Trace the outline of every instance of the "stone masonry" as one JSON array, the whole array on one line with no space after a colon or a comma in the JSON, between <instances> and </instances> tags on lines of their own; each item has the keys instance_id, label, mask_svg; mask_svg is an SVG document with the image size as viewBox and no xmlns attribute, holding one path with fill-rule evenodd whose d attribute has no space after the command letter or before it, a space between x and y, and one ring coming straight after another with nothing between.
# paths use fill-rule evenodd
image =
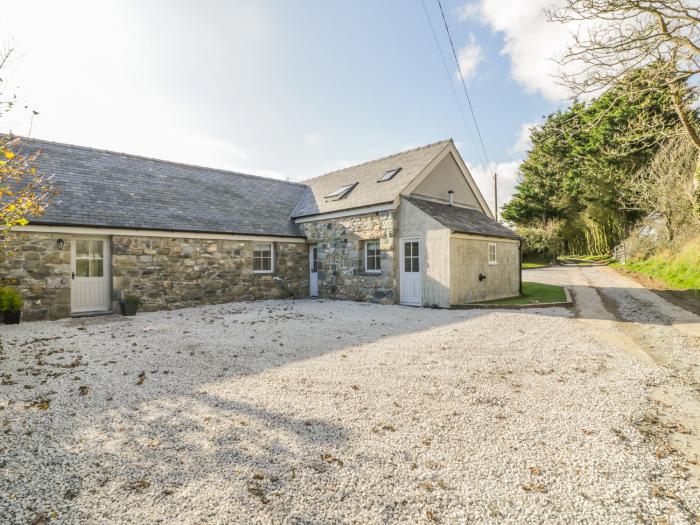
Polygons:
<instances>
[{"instance_id":1,"label":"stone masonry","mask_svg":"<svg viewBox=\"0 0 700 525\"><path fill-rule=\"evenodd\" d=\"M112 240L113 296L116 302L122 295L137 295L142 301L141 310L149 311L169 309L233 301L284 298L308 297L309 272L307 246L303 243L274 242L274 272L270 274L253 273L253 241L114 236Z\"/></svg>"},{"instance_id":2,"label":"stone masonry","mask_svg":"<svg viewBox=\"0 0 700 525\"><path fill-rule=\"evenodd\" d=\"M397 297L395 292L397 285L395 262L395 233L396 223L394 213L389 211L388 211L303 223L299 225L310 243L318 243L318 256L319 260L318 279L319 297L324 298L379 302L385 304L394 303ZM377 240L380 242L381 258L381 274L365 273L364 255L365 241Z\"/></svg>"},{"instance_id":3,"label":"stone masonry","mask_svg":"<svg viewBox=\"0 0 700 525\"><path fill-rule=\"evenodd\" d=\"M13 232L8 235L7 242L0 253L0 286L9 286L20 292L24 300L22 320L41 320L69 317L71 305L70 284L71 275L70 240L66 235L37 233ZM64 240L64 246L60 251L56 245L59 238Z\"/></svg>"},{"instance_id":4,"label":"stone masonry","mask_svg":"<svg viewBox=\"0 0 700 525\"><path fill-rule=\"evenodd\" d=\"M233 301L308 297L308 247L303 243L275 242L274 272L270 274L259 274L252 272L253 241L244 241L176 238L113 236L112 241L112 285L113 311L118 312L118 298L127 294L138 296L142 302L141 311L161 310ZM0 286L9 286L19 291L24 299L22 319L27 321L66 318L71 314L71 236L67 234L12 232L0 256ZM59 238L64 240L64 246L60 251L56 245Z\"/></svg>"},{"instance_id":5,"label":"stone masonry","mask_svg":"<svg viewBox=\"0 0 700 525\"><path fill-rule=\"evenodd\" d=\"M137 236L112 236L111 241L113 310L118 312L118 300L125 295L137 295L142 301L141 311L162 310L233 301L307 297L309 293L308 245L304 243L274 242L274 272L270 274L254 273L252 263L254 241L223 240ZM388 211L300 224L310 243L319 243L319 297L391 303L396 301L395 236L396 223L393 213ZM71 235L58 233L12 232L0 257L0 285L14 286L24 297L23 320L60 319L71 314ZM364 253L365 241L379 240L381 253L381 274L366 273L364 267ZM56 245L59 238L65 242L62 250Z\"/></svg>"}]
</instances>

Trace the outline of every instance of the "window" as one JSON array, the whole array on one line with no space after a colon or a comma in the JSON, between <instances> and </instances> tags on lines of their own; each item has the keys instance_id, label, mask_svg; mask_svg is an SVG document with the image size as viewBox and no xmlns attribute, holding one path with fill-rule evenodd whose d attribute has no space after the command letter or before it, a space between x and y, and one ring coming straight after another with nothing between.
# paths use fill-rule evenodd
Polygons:
<instances>
[{"instance_id":1,"label":"window","mask_svg":"<svg viewBox=\"0 0 700 525\"><path fill-rule=\"evenodd\" d=\"M273 269L273 247L272 243L257 243L254 245L253 258L253 269L255 273L272 273Z\"/></svg>"},{"instance_id":2,"label":"window","mask_svg":"<svg viewBox=\"0 0 700 525\"><path fill-rule=\"evenodd\" d=\"M312 261L311 264L311 272L314 273L318 273L319 266L318 255L318 246L314 246L312 247L311 256Z\"/></svg>"},{"instance_id":3,"label":"window","mask_svg":"<svg viewBox=\"0 0 700 525\"><path fill-rule=\"evenodd\" d=\"M358 183L354 181L353 183L344 185L325 196L325 200L340 200L348 196L353 189Z\"/></svg>"},{"instance_id":4,"label":"window","mask_svg":"<svg viewBox=\"0 0 700 525\"><path fill-rule=\"evenodd\" d=\"M419 241L404 241L404 271L407 273L415 273L420 271L419 258Z\"/></svg>"},{"instance_id":5,"label":"window","mask_svg":"<svg viewBox=\"0 0 700 525\"><path fill-rule=\"evenodd\" d=\"M379 241L367 241L365 244L365 268L366 272L371 273L381 273L380 248Z\"/></svg>"},{"instance_id":6,"label":"window","mask_svg":"<svg viewBox=\"0 0 700 525\"><path fill-rule=\"evenodd\" d=\"M488 246L488 264L493 265L494 265L498 264L497 257L497 245L494 243L489 243Z\"/></svg>"},{"instance_id":7,"label":"window","mask_svg":"<svg viewBox=\"0 0 700 525\"><path fill-rule=\"evenodd\" d=\"M392 169L385 172L377 181L378 182L383 182L391 180L396 174L400 172L402 168L398 168Z\"/></svg>"},{"instance_id":8,"label":"window","mask_svg":"<svg viewBox=\"0 0 700 525\"><path fill-rule=\"evenodd\" d=\"M78 277L103 277L104 272L103 249L103 240L75 240L75 275Z\"/></svg>"}]
</instances>

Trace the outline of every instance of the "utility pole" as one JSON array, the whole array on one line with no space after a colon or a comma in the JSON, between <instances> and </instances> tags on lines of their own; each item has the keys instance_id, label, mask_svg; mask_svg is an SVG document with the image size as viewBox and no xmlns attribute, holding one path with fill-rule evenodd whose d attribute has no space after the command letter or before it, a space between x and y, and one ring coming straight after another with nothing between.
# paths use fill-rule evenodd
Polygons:
<instances>
[{"instance_id":1,"label":"utility pole","mask_svg":"<svg viewBox=\"0 0 700 525\"><path fill-rule=\"evenodd\" d=\"M499 219L498 202L498 187L497 174L495 171L493 175L494 187L494 216L496 221L500 220Z\"/></svg>"}]
</instances>

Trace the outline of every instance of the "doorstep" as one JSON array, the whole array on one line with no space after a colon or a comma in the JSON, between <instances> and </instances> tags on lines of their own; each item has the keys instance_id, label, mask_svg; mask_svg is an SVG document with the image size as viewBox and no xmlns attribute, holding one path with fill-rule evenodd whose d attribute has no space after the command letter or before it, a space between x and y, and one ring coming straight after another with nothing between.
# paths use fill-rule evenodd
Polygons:
<instances>
[{"instance_id":1,"label":"doorstep","mask_svg":"<svg viewBox=\"0 0 700 525\"><path fill-rule=\"evenodd\" d=\"M70 315L71 318L94 317L99 316L109 316L115 313L110 310L105 311L95 311L77 312Z\"/></svg>"}]
</instances>

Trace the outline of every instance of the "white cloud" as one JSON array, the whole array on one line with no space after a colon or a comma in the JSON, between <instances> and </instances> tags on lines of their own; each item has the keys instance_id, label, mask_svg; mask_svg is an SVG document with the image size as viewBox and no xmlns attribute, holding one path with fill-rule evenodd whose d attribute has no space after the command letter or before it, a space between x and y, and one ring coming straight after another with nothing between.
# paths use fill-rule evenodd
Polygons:
<instances>
[{"instance_id":1,"label":"white cloud","mask_svg":"<svg viewBox=\"0 0 700 525\"><path fill-rule=\"evenodd\" d=\"M490 208L493 210L494 198L494 186L493 177L494 171L498 176L498 197L499 211L511 199L515 191L515 187L518 181L519 173L519 167L522 161L518 160L509 162L493 163L488 167L482 164L474 165L468 164L469 170L476 182Z\"/></svg>"},{"instance_id":2,"label":"white cloud","mask_svg":"<svg viewBox=\"0 0 700 525\"><path fill-rule=\"evenodd\" d=\"M569 31L563 25L549 22L545 19L544 8L555 3L551 0L479 0L478 4L468 3L461 9L467 19L477 17L481 22L489 26L492 31L502 33L504 38L502 53L509 57L511 64L511 76L530 92L538 92L551 101L558 102L568 98L568 94L564 87L558 84L555 77L559 66L552 60L564 51L570 40Z\"/></svg>"},{"instance_id":3,"label":"white cloud","mask_svg":"<svg viewBox=\"0 0 700 525\"><path fill-rule=\"evenodd\" d=\"M469 2L457 9L457 14L459 21L464 21L476 19L478 18L480 11L480 6L478 2Z\"/></svg>"},{"instance_id":4,"label":"white cloud","mask_svg":"<svg viewBox=\"0 0 700 525\"><path fill-rule=\"evenodd\" d=\"M460 68L465 80L472 78L475 75L477 67L483 60L483 53L481 48L473 35L469 35L468 41L460 50L458 54ZM459 76L459 72L455 73Z\"/></svg>"},{"instance_id":5,"label":"white cloud","mask_svg":"<svg viewBox=\"0 0 700 525\"><path fill-rule=\"evenodd\" d=\"M532 145L530 137L532 128L539 126L541 122L527 122L521 124L515 143L509 149L509 153L513 155L523 155L530 149Z\"/></svg>"}]
</instances>

